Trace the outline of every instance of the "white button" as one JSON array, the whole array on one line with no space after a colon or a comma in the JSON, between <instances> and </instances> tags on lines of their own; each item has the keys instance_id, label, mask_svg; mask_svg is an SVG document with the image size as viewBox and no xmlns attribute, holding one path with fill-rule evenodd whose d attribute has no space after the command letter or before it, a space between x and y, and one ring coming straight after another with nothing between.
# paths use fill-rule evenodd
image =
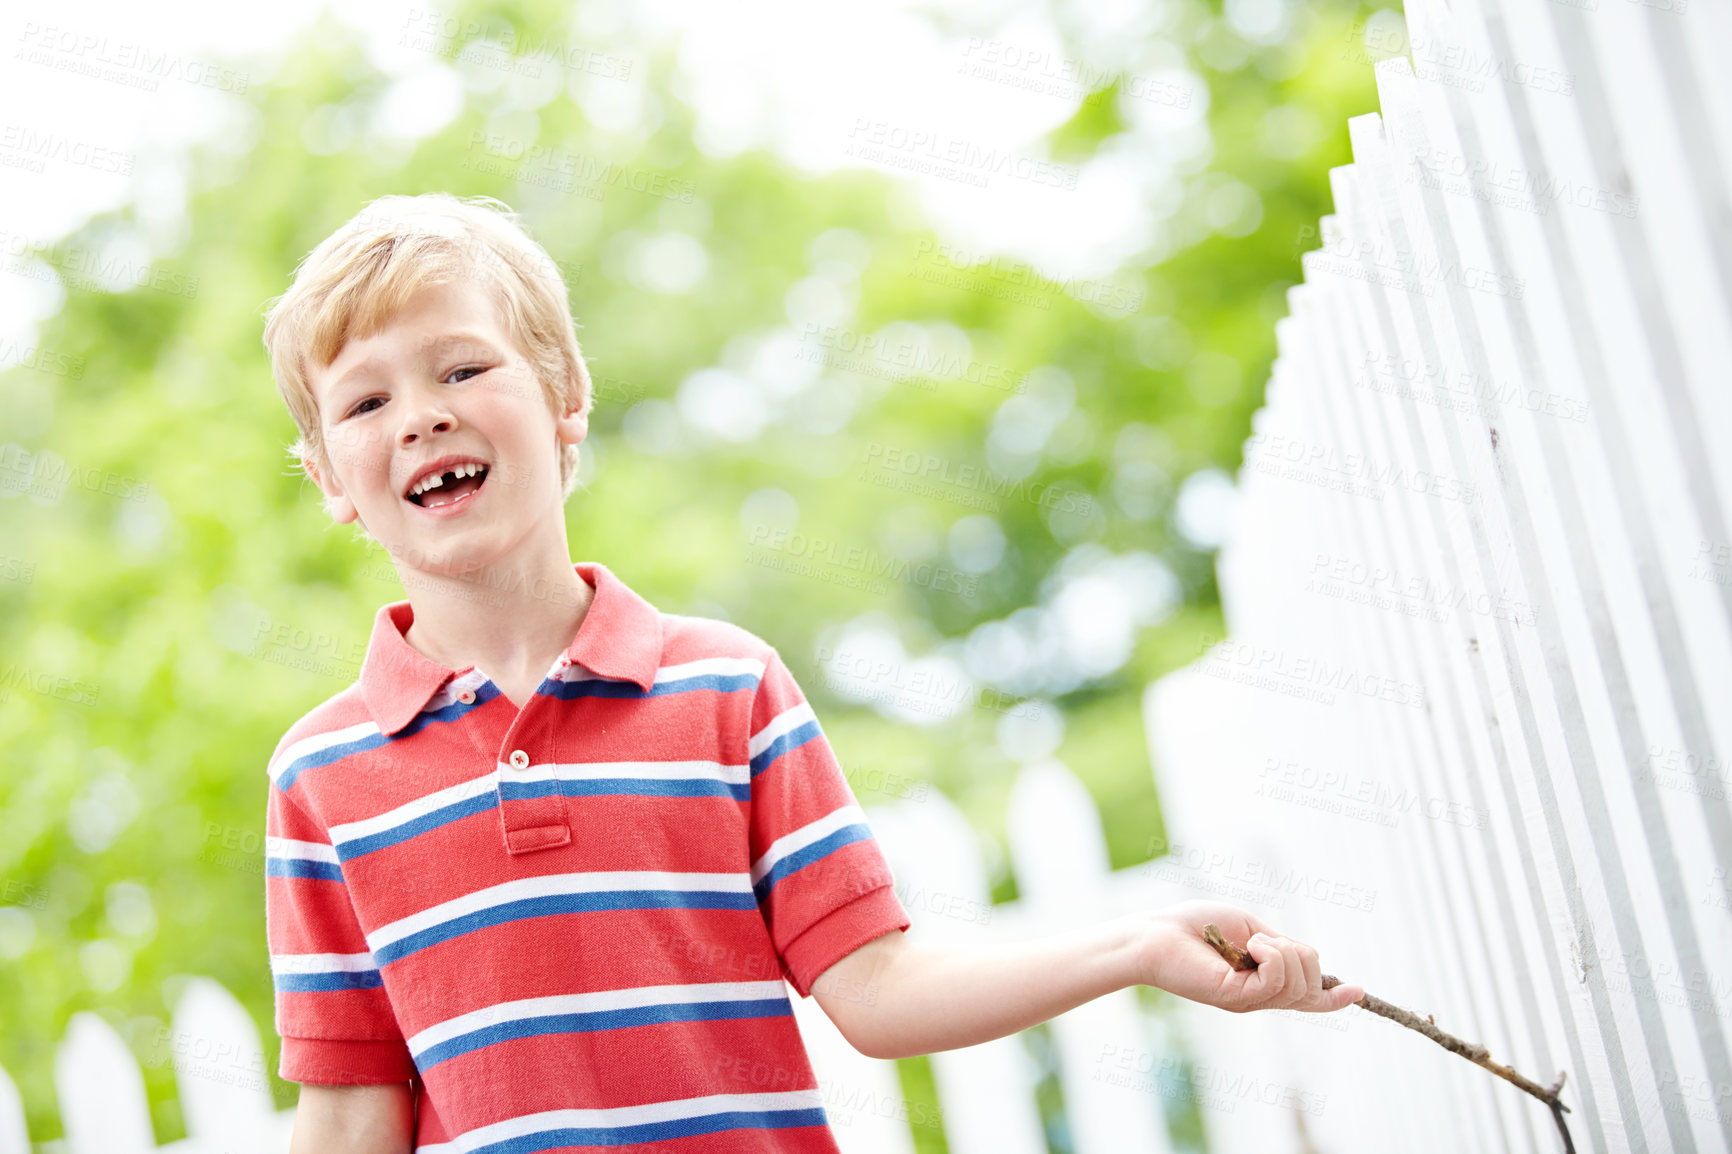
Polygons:
<instances>
[{"instance_id":1,"label":"white button","mask_svg":"<svg viewBox=\"0 0 1732 1154\"><path fill-rule=\"evenodd\" d=\"M474 692L469 690L464 690L459 696L459 701L465 704L473 704L476 699Z\"/></svg>"},{"instance_id":2,"label":"white button","mask_svg":"<svg viewBox=\"0 0 1732 1154\"><path fill-rule=\"evenodd\" d=\"M519 749L511 752L509 756L509 761L512 767L521 770L528 768L529 764L529 758L526 752Z\"/></svg>"}]
</instances>

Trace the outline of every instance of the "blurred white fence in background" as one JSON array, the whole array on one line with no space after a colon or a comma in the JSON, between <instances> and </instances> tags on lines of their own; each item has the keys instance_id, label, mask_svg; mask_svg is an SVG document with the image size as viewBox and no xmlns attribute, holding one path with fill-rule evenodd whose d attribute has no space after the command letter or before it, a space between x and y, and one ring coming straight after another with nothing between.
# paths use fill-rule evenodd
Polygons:
<instances>
[{"instance_id":1,"label":"blurred white fence in background","mask_svg":"<svg viewBox=\"0 0 1732 1154\"><path fill-rule=\"evenodd\" d=\"M1218 1150L1237 1150L1250 1140L1272 1150L1297 1149L1299 1115L1320 1115L1331 1100L1318 1064L1255 1051L1268 1038L1253 1020L1180 1002L1171 1025L1146 1013L1129 988L1055 1018L1051 1029L1073 1147L1080 1154L1162 1154L1171 1149L1167 1114L1198 1107ZM1111 871L1097 808L1081 782L1056 760L1025 764L1013 789L1008 820L1012 862L1021 898L993 906L978 836L955 805L935 788L888 806L865 807L913 920L910 936L932 943L986 943L1037 938L1138 909L1149 909L1209 892L1209 885L1172 877L1160 862ZM1024 1043L1015 1037L931 1056L939 1100L937 1110L903 1101L896 1063L864 1057L852 1049L814 1001L790 992L833 1130L846 1154L911 1154L918 1127L941 1131L953 1154L1042 1154L1048 1148L1035 1095L1039 1072ZM273 1112L257 1028L233 996L209 979L192 979L177 1005L168 1037L147 1048L173 1066L189 1139L161 1148L189 1154L283 1154L294 1111ZM55 1061L66 1154L131 1154L155 1149L140 1067L124 1040L100 1016L75 1015ZM29 1152L16 1093L0 1070L0 1154ZM1337 1037L1351 1024L1340 1014L1332 1026L1299 1032ZM750 1083L753 1070L734 1073Z\"/></svg>"},{"instance_id":2,"label":"blurred white fence in background","mask_svg":"<svg viewBox=\"0 0 1732 1154\"><path fill-rule=\"evenodd\" d=\"M59 1145L71 1154L138 1154L159 1149L184 1154L282 1154L287 1150L293 1111L274 1109L257 1028L243 1006L222 986L204 977L186 980L165 1039L151 1039L151 1050L174 1067L180 1106L189 1138L159 1147L155 1143L142 1072L131 1048L109 1023L93 1012L74 1014L56 1055L54 1079L65 1136ZM0 1154L27 1154L31 1151L17 1089L4 1070L0 1070Z\"/></svg>"}]
</instances>

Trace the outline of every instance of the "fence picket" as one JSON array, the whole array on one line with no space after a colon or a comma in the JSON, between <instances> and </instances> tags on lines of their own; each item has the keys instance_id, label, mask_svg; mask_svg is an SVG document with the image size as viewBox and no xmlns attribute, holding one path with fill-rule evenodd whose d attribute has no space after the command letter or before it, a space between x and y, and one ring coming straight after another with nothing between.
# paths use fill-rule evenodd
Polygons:
<instances>
[{"instance_id":1,"label":"fence picket","mask_svg":"<svg viewBox=\"0 0 1732 1154\"><path fill-rule=\"evenodd\" d=\"M4 1069L0 1067L0 1154L31 1154L22 1100L15 1084Z\"/></svg>"},{"instance_id":2,"label":"fence picket","mask_svg":"<svg viewBox=\"0 0 1732 1154\"><path fill-rule=\"evenodd\" d=\"M73 1015L56 1054L54 1077L63 1128L70 1154L147 1154L156 1148L142 1073L128 1045L110 1025L95 1013L81 1011Z\"/></svg>"},{"instance_id":3,"label":"fence picket","mask_svg":"<svg viewBox=\"0 0 1732 1154\"><path fill-rule=\"evenodd\" d=\"M1111 870L1098 810L1083 784L1059 761L1046 761L1025 764L1012 787L1007 824L1010 853L1022 901L1047 912L1045 932L1049 934L1103 921L1112 915L1104 882ZM1158 1154L1171 1149L1161 1097L1134 1080L1128 1088L1110 1078L1119 1056L1151 1053L1136 992L1122 988L1052 1019L1073 1149L1082 1154L1105 1154L1130 1149Z\"/></svg>"},{"instance_id":4,"label":"fence picket","mask_svg":"<svg viewBox=\"0 0 1732 1154\"><path fill-rule=\"evenodd\" d=\"M980 860L976 833L958 809L935 788L921 801L908 799L875 811L871 819L911 916L910 936L917 941L947 945L989 938L979 920L956 919L941 912L947 907L990 912L995 930L999 912L991 907L985 868ZM978 1045L934 1053L929 1059L939 1096L945 1137L951 1154L1044 1154L1047 1146L1034 1095L1036 1080L1033 1063L1019 1038L1011 1036Z\"/></svg>"},{"instance_id":5,"label":"fence picket","mask_svg":"<svg viewBox=\"0 0 1732 1154\"><path fill-rule=\"evenodd\" d=\"M181 1109L189 1137L210 1151L249 1149L270 1126L275 1115L258 1030L246 1010L230 992L209 978L195 977L188 981L174 1009L171 1046Z\"/></svg>"},{"instance_id":6,"label":"fence picket","mask_svg":"<svg viewBox=\"0 0 1732 1154\"><path fill-rule=\"evenodd\" d=\"M802 1039L823 1093L823 1106L842 1154L914 1154L910 1125L926 1121L919 1113L912 1118L902 1095L895 1063L863 1056L847 1041L812 997L802 999L790 989L789 993Z\"/></svg>"}]
</instances>

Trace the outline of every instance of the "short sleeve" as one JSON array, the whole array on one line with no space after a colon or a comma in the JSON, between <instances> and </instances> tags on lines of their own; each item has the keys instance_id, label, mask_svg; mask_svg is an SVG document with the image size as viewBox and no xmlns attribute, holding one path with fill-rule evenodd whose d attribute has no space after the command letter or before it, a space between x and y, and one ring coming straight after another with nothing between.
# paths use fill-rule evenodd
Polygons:
<instances>
[{"instance_id":1,"label":"short sleeve","mask_svg":"<svg viewBox=\"0 0 1732 1154\"><path fill-rule=\"evenodd\" d=\"M818 720L778 654L770 648L753 701L749 737L751 878L758 903L795 990L804 998L819 975L853 950L892 930L906 930L912 922L894 890L892 873Z\"/></svg>"},{"instance_id":2,"label":"short sleeve","mask_svg":"<svg viewBox=\"0 0 1732 1154\"><path fill-rule=\"evenodd\" d=\"M278 1073L286 1081L336 1085L405 1083L418 1075L351 903L339 862L327 832L273 781L268 787L266 838L266 925L275 1000L275 1026L284 1043Z\"/></svg>"}]
</instances>

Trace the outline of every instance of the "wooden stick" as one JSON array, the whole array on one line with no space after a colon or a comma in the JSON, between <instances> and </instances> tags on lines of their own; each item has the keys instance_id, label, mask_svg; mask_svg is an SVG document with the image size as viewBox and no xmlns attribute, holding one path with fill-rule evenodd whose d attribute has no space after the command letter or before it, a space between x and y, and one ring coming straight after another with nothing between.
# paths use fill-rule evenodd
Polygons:
<instances>
[{"instance_id":1,"label":"wooden stick","mask_svg":"<svg viewBox=\"0 0 1732 1154\"><path fill-rule=\"evenodd\" d=\"M1565 1078L1563 1071L1551 1087L1543 1087L1508 1067L1494 1061L1484 1046L1467 1042L1439 1029L1431 1017L1423 1017L1366 993L1355 1004L1371 1012L1396 1022L1427 1037L1447 1050L1457 1054L1508 1081L1545 1103L1550 1108L1563 1140L1567 1154L1574 1154L1574 1145L1562 1114L1570 1110L1559 1098ZM1226 939L1217 925L1210 923L1203 927L1203 937L1233 969L1244 971L1256 970L1259 964L1244 950ZM1325 974L1322 978L1322 988L1329 989L1341 984L1336 976Z\"/></svg>"}]
</instances>

